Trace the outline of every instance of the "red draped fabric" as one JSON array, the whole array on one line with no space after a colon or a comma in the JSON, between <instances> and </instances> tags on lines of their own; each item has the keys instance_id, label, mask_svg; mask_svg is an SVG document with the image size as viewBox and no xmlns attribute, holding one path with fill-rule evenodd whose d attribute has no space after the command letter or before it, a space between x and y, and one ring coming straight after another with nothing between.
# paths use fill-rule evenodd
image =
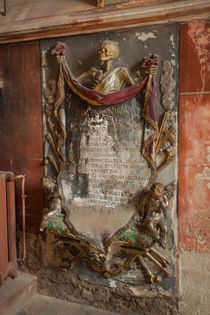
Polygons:
<instances>
[{"instance_id":1,"label":"red draped fabric","mask_svg":"<svg viewBox=\"0 0 210 315\"><path fill-rule=\"evenodd\" d=\"M112 93L104 95L99 92L87 88L82 85L76 80L68 67L64 61L62 64L62 70L64 74L64 76L69 86L73 89L75 93L87 101L91 104L96 106L107 105L112 105L121 103L130 99L137 95L137 93L143 89L146 85L148 78L148 76L145 77L143 81L136 85L134 85Z\"/></svg>"}]
</instances>

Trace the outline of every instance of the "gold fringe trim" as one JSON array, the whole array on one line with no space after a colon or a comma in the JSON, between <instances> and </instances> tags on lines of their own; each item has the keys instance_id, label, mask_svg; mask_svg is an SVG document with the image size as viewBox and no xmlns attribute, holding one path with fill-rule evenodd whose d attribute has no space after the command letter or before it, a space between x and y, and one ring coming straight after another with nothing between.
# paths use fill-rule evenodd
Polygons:
<instances>
[{"instance_id":1,"label":"gold fringe trim","mask_svg":"<svg viewBox=\"0 0 210 315\"><path fill-rule=\"evenodd\" d=\"M61 161L59 161L59 174L62 172L65 166L65 162L66 162L65 156L62 151L61 148L61 146L64 142L66 138L66 132L63 123L62 123L58 114L58 110L60 105L64 98L64 81L62 72L61 68L61 64L60 67L59 77L61 89L61 93L60 97L54 105L54 115L57 120L58 124L62 131L62 135L61 138L58 138L57 147L56 149Z\"/></svg>"},{"instance_id":2,"label":"gold fringe trim","mask_svg":"<svg viewBox=\"0 0 210 315\"><path fill-rule=\"evenodd\" d=\"M72 83L70 82L65 73L64 71L64 76L67 83L74 93L76 94L84 100L88 102L90 104L94 106L106 106L106 105L101 103L94 100L92 100L86 97L76 89Z\"/></svg>"}]
</instances>

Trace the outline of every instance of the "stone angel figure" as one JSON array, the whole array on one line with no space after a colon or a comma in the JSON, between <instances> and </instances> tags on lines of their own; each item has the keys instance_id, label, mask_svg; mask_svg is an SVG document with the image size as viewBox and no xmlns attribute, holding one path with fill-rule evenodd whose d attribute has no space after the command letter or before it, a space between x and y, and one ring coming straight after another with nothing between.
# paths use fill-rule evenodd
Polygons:
<instances>
[{"instance_id":1,"label":"stone angel figure","mask_svg":"<svg viewBox=\"0 0 210 315\"><path fill-rule=\"evenodd\" d=\"M175 184L171 184L165 188L163 184L158 182L154 184L150 190L144 193L143 197L140 202L138 209L140 215L139 220L140 224L144 226L157 242L164 248L166 247L167 233L167 226L165 217L165 213L168 209L169 203L170 198L173 196L175 188Z\"/></svg>"}]
</instances>

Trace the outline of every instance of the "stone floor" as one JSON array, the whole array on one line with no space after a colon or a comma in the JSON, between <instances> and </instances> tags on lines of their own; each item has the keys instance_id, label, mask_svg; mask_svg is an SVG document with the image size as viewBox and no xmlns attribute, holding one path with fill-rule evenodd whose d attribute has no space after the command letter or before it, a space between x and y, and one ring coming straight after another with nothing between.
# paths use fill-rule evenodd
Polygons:
<instances>
[{"instance_id":1,"label":"stone floor","mask_svg":"<svg viewBox=\"0 0 210 315\"><path fill-rule=\"evenodd\" d=\"M36 295L30 302L29 304L23 307L18 311L12 312L7 313L7 315L113 315L117 313L115 313L99 309L86 305L77 304L59 300L54 298L51 298L46 296Z\"/></svg>"},{"instance_id":2,"label":"stone floor","mask_svg":"<svg viewBox=\"0 0 210 315\"><path fill-rule=\"evenodd\" d=\"M7 278L0 287L0 315L113 315L118 313L111 312L93 307L88 305L69 302L46 296L40 295L37 292L37 281L36 277L26 273L18 272L18 275L16 279ZM130 315L127 313L120 313L123 315ZM138 315L134 313L130 313L133 315Z\"/></svg>"},{"instance_id":3,"label":"stone floor","mask_svg":"<svg viewBox=\"0 0 210 315\"><path fill-rule=\"evenodd\" d=\"M18 275L16 279L7 278L0 287L0 315L113 315L117 313L115 313L93 307L88 305L69 302L46 296L40 295L37 292L37 281L36 277L26 273L18 272ZM131 314L125 313L120 314L129 315ZM138 315L134 313L130 313L133 315Z\"/></svg>"}]
</instances>

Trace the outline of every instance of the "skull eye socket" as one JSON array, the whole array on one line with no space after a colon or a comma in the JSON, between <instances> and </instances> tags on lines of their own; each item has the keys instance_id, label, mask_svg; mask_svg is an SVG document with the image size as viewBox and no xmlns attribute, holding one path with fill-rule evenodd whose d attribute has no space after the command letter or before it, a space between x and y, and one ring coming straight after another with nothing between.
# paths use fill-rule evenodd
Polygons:
<instances>
[{"instance_id":1,"label":"skull eye socket","mask_svg":"<svg viewBox=\"0 0 210 315\"><path fill-rule=\"evenodd\" d=\"M98 54L101 54L108 55L108 49L103 47L98 50Z\"/></svg>"}]
</instances>

